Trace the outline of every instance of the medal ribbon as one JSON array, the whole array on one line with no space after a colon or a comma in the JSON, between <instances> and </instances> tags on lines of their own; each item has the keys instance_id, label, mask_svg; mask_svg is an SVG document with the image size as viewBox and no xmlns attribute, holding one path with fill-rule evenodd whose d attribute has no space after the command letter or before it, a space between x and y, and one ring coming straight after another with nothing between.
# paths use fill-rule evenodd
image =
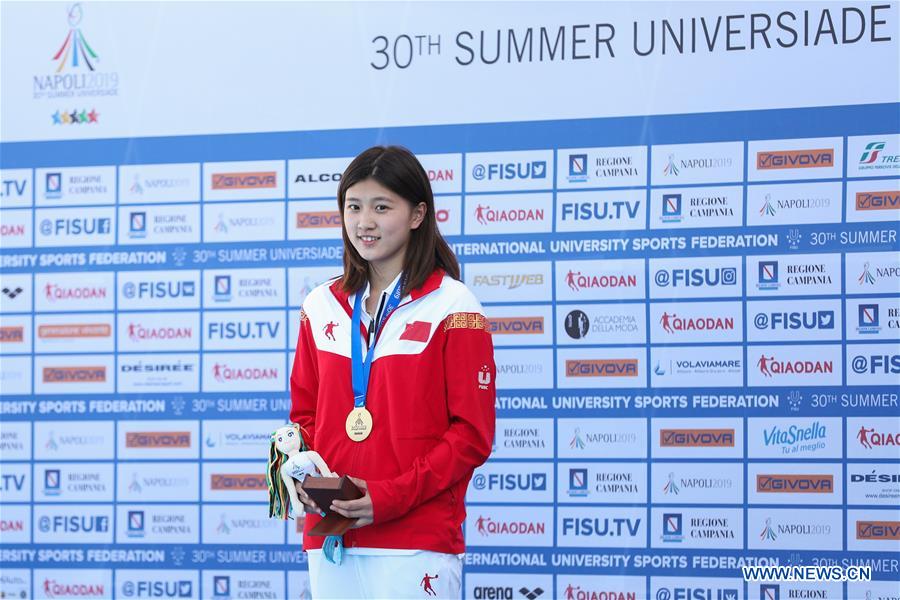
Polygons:
<instances>
[{"instance_id":1,"label":"medal ribbon","mask_svg":"<svg viewBox=\"0 0 900 600\"><path fill-rule=\"evenodd\" d=\"M360 332L362 305L362 290L356 294L352 316L351 329L351 350L352 384L354 396L354 408L364 408L366 404L366 397L371 367L375 346L381 328L392 312L399 306L404 285L405 277L401 276L384 305L381 318L376 325L374 332L375 341L368 350L364 361L362 357L362 345Z\"/></svg>"}]
</instances>

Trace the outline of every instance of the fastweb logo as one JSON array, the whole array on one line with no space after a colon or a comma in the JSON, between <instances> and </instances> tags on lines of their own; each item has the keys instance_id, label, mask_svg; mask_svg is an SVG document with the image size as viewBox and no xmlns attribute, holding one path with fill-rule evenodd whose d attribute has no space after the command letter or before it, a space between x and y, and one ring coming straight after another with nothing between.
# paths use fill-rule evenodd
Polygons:
<instances>
[{"instance_id":1,"label":"fastweb logo","mask_svg":"<svg viewBox=\"0 0 900 600\"><path fill-rule=\"evenodd\" d=\"M824 582L871 581L872 571L871 566L850 566L846 567L834 566L741 566L744 580L749 582L772 581L803 582Z\"/></svg>"}]
</instances>

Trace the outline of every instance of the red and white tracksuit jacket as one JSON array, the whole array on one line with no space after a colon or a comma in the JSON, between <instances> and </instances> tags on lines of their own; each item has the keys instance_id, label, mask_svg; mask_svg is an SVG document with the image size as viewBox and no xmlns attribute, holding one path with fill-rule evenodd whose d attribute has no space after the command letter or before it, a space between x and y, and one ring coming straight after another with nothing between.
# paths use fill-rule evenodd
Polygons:
<instances>
[{"instance_id":1,"label":"red and white tracksuit jacket","mask_svg":"<svg viewBox=\"0 0 900 600\"><path fill-rule=\"evenodd\" d=\"M354 296L342 291L339 279L317 287L305 299L301 312L301 328L290 380L292 406L290 419L305 428L308 445L319 453L334 472L366 480L373 505L374 523L344 534L344 547L424 550L457 554L465 552L461 526L465 518L465 493L474 469L486 461L491 451L495 424L495 370L492 341L480 303L462 283L453 279L438 268L421 287L411 292L383 324L374 350L366 406L374 419L371 435L361 443L349 440L344 423L353 406L350 352L351 319ZM308 531L319 521L318 515L309 514L305 520L304 549L320 548L325 538L308 536ZM367 345L363 326L357 333Z\"/></svg>"}]
</instances>

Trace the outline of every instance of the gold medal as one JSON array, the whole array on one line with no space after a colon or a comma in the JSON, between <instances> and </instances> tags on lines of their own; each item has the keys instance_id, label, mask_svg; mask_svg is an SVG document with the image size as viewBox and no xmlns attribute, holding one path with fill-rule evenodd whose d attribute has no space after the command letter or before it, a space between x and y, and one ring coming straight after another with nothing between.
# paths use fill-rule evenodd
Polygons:
<instances>
[{"instance_id":1,"label":"gold medal","mask_svg":"<svg viewBox=\"0 0 900 600\"><path fill-rule=\"evenodd\" d=\"M371 433L373 425L373 420L370 412L365 407L359 407L352 410L348 415L346 421L346 433L351 440L358 442L365 440Z\"/></svg>"}]
</instances>

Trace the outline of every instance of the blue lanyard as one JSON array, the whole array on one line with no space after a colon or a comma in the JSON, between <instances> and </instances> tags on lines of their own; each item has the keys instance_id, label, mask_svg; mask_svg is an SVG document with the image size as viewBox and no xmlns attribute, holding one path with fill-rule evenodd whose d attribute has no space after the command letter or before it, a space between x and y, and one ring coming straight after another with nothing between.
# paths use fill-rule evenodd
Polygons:
<instances>
[{"instance_id":1,"label":"blue lanyard","mask_svg":"<svg viewBox=\"0 0 900 600\"><path fill-rule=\"evenodd\" d=\"M354 396L354 408L364 408L366 403L366 397L372 360L374 355L374 342L369 349L364 360L362 358L362 345L360 331L362 303L362 289L356 295L353 309L351 327L351 352L352 384ZM374 332L376 340L381 327L390 315L399 305L405 277L401 276L393 291L387 299L383 309L381 318L376 325Z\"/></svg>"}]
</instances>

